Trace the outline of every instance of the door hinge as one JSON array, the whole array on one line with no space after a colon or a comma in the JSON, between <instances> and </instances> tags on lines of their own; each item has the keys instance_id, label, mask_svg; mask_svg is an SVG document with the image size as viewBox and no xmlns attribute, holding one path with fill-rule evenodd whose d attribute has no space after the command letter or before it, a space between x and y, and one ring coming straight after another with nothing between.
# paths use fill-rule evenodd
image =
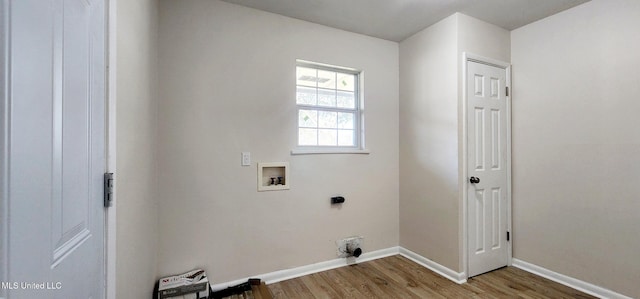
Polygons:
<instances>
[{"instance_id":1,"label":"door hinge","mask_svg":"<svg viewBox=\"0 0 640 299\"><path fill-rule=\"evenodd\" d=\"M510 241L510 232L507 231L507 241Z\"/></svg>"},{"instance_id":2,"label":"door hinge","mask_svg":"<svg viewBox=\"0 0 640 299\"><path fill-rule=\"evenodd\" d=\"M113 198L114 178L114 174L112 173L105 173L104 176L104 200L103 198L104 203L104 207L111 207L112 205Z\"/></svg>"},{"instance_id":3,"label":"door hinge","mask_svg":"<svg viewBox=\"0 0 640 299\"><path fill-rule=\"evenodd\" d=\"M507 86L505 87L506 91L506 96L509 96L509 87Z\"/></svg>"}]
</instances>

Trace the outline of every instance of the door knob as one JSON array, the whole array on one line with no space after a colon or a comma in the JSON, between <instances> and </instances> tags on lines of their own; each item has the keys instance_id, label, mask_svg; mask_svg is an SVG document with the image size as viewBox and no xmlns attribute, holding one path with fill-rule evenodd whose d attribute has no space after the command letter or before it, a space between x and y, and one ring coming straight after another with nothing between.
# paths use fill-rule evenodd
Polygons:
<instances>
[{"instance_id":1,"label":"door knob","mask_svg":"<svg viewBox=\"0 0 640 299\"><path fill-rule=\"evenodd\" d=\"M470 183L475 184L480 183L480 179L477 177L473 177L473 175L470 179Z\"/></svg>"}]
</instances>

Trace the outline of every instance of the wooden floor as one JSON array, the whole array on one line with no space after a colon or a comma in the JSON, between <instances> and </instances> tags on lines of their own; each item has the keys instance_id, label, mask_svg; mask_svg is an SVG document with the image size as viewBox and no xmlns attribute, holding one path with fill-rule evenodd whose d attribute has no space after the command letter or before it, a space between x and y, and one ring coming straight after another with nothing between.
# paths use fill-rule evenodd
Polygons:
<instances>
[{"instance_id":1,"label":"wooden floor","mask_svg":"<svg viewBox=\"0 0 640 299\"><path fill-rule=\"evenodd\" d=\"M224 297L221 298L225 299L273 299L271 293L265 284L265 283L258 280L249 280L249 283L251 283L251 290L249 290L239 293ZM214 294L213 298L219 298Z\"/></svg>"},{"instance_id":2,"label":"wooden floor","mask_svg":"<svg viewBox=\"0 0 640 299\"><path fill-rule=\"evenodd\" d=\"M467 283L459 285L401 256L397 255L389 257L309 275L269 285L268 286L274 298L457 298L596 298L562 285L513 267L507 267L469 279Z\"/></svg>"}]
</instances>

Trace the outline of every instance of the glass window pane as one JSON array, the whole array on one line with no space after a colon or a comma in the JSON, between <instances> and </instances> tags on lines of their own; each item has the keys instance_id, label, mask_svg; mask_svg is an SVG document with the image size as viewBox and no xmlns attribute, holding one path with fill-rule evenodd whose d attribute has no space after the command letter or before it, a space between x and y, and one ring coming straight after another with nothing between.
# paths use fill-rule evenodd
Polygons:
<instances>
[{"instance_id":1,"label":"glass window pane","mask_svg":"<svg viewBox=\"0 0 640 299\"><path fill-rule=\"evenodd\" d=\"M314 110L299 110L299 127L304 127L317 128L318 122L318 111Z\"/></svg>"},{"instance_id":2,"label":"glass window pane","mask_svg":"<svg viewBox=\"0 0 640 299\"><path fill-rule=\"evenodd\" d=\"M355 91L355 75L351 74L338 73L337 76L337 89L340 90L351 91Z\"/></svg>"},{"instance_id":3,"label":"glass window pane","mask_svg":"<svg viewBox=\"0 0 640 299\"><path fill-rule=\"evenodd\" d=\"M330 71L318 70L318 87L330 89L336 89L336 73Z\"/></svg>"},{"instance_id":4,"label":"glass window pane","mask_svg":"<svg viewBox=\"0 0 640 299\"><path fill-rule=\"evenodd\" d=\"M317 146L317 134L317 129L313 129L299 128L299 133L298 144L302 146Z\"/></svg>"},{"instance_id":5,"label":"glass window pane","mask_svg":"<svg viewBox=\"0 0 640 299\"><path fill-rule=\"evenodd\" d=\"M304 146L355 147L358 143L357 131L358 126L359 100L357 96L358 75L348 73L339 69L326 68L318 69L313 66L296 66L296 101L298 105L298 146Z\"/></svg>"},{"instance_id":6,"label":"glass window pane","mask_svg":"<svg viewBox=\"0 0 640 299\"><path fill-rule=\"evenodd\" d=\"M336 146L337 144L337 130L324 129L320 129L319 131L318 129L318 145L323 146Z\"/></svg>"},{"instance_id":7,"label":"glass window pane","mask_svg":"<svg viewBox=\"0 0 640 299\"><path fill-rule=\"evenodd\" d=\"M337 128L337 112L322 111L318 111L319 125L318 127L323 128Z\"/></svg>"},{"instance_id":8,"label":"glass window pane","mask_svg":"<svg viewBox=\"0 0 640 299\"><path fill-rule=\"evenodd\" d=\"M297 89L296 96L296 100L297 104L310 105L317 105L317 89L315 88L304 87L298 86Z\"/></svg>"},{"instance_id":9,"label":"glass window pane","mask_svg":"<svg viewBox=\"0 0 640 299\"><path fill-rule=\"evenodd\" d=\"M344 108L355 109L355 93L353 92L338 91L337 94L337 107L342 108Z\"/></svg>"},{"instance_id":10,"label":"glass window pane","mask_svg":"<svg viewBox=\"0 0 640 299\"><path fill-rule=\"evenodd\" d=\"M343 129L354 129L354 114L352 113L344 113L340 112L342 113L338 113L337 117L338 119L338 128Z\"/></svg>"},{"instance_id":11,"label":"glass window pane","mask_svg":"<svg viewBox=\"0 0 640 299\"><path fill-rule=\"evenodd\" d=\"M305 86L316 87L317 85L317 71L316 69L301 67L296 67L296 84L299 85Z\"/></svg>"},{"instance_id":12,"label":"glass window pane","mask_svg":"<svg viewBox=\"0 0 640 299\"><path fill-rule=\"evenodd\" d=\"M334 90L318 89L318 106L336 107L336 91Z\"/></svg>"},{"instance_id":13,"label":"glass window pane","mask_svg":"<svg viewBox=\"0 0 640 299\"><path fill-rule=\"evenodd\" d=\"M352 130L338 130L338 145L341 146L354 146L354 131Z\"/></svg>"}]
</instances>

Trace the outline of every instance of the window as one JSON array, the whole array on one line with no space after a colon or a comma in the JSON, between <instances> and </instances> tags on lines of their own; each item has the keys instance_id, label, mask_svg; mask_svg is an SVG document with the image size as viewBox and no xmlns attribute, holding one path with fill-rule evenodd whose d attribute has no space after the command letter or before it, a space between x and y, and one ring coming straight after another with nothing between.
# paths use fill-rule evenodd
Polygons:
<instances>
[{"instance_id":1,"label":"window","mask_svg":"<svg viewBox=\"0 0 640 299\"><path fill-rule=\"evenodd\" d=\"M322 149L326 150L335 149L361 149L362 145L361 138L361 111L359 83L360 72L354 70L298 61L296 69L296 98L298 118L298 147L305 149Z\"/></svg>"}]
</instances>

